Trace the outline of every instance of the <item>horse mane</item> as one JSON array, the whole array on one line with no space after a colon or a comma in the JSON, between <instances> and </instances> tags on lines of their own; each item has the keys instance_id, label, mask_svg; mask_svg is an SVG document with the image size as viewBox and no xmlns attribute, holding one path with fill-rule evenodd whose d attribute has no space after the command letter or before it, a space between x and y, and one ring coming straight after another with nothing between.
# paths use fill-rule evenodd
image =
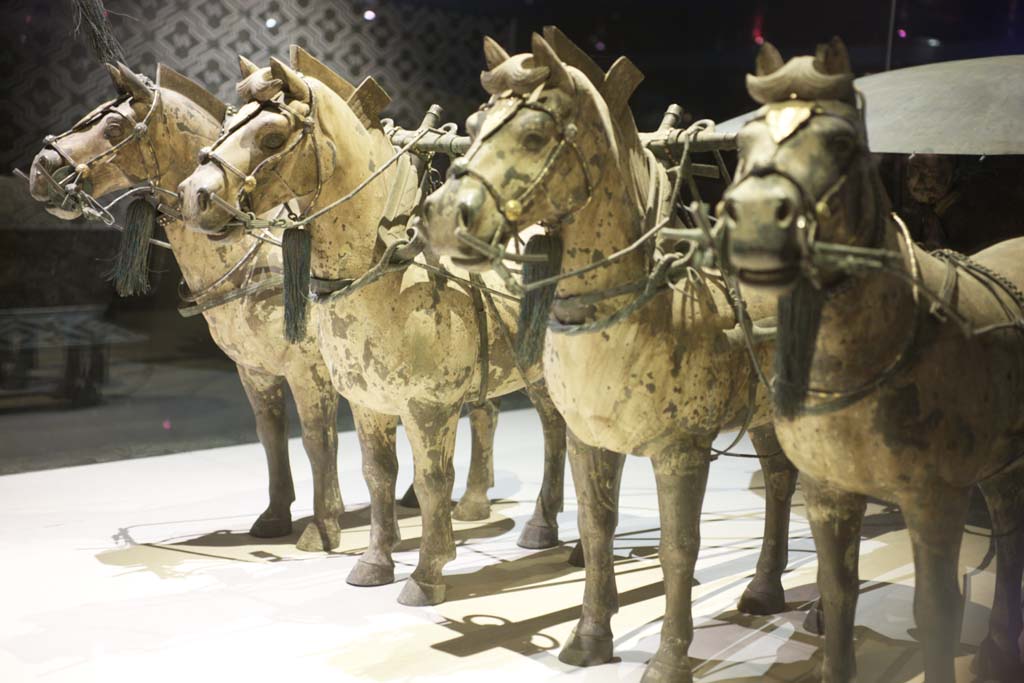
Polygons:
<instances>
[{"instance_id":1,"label":"horse mane","mask_svg":"<svg viewBox=\"0 0 1024 683\"><path fill-rule=\"evenodd\" d=\"M218 98L199 84L174 70L165 64L159 63L157 70L157 86L179 93L194 102L215 119L219 123L225 119L226 105Z\"/></svg>"},{"instance_id":2,"label":"horse mane","mask_svg":"<svg viewBox=\"0 0 1024 683\"><path fill-rule=\"evenodd\" d=\"M756 74L747 74L746 79L747 89L752 98L760 104L766 104L794 99L805 100L838 100L856 105L856 96L853 82L854 78L845 47L838 38L833 38L831 42L819 45L814 56L805 55L792 58L783 65L779 51L769 43L764 43L756 61Z\"/></svg>"}]
</instances>

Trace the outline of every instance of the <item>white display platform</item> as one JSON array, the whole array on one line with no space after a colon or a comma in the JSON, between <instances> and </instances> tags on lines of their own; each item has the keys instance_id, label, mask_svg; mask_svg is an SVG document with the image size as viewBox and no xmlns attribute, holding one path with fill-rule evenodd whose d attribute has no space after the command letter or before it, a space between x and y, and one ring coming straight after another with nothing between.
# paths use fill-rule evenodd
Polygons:
<instances>
[{"instance_id":1,"label":"white display platform","mask_svg":"<svg viewBox=\"0 0 1024 683\"><path fill-rule=\"evenodd\" d=\"M339 455L343 494L347 507L342 550L330 554L298 552L293 545L312 509L309 471L299 440L290 442L297 493L294 536L267 542L248 537L247 529L266 504L265 458L258 444L0 477L0 681L101 682L424 681L637 681L657 646L663 603L660 566L652 552L659 535L653 477L647 459L629 457L624 475L616 550L621 609L613 621L617 663L580 670L558 662L557 653L578 616L584 571L567 565L569 545L537 553L514 545L540 484L542 452L539 420L531 410L502 413L497 434L493 517L482 523L455 523L459 557L447 567L448 602L435 608L404 608L394 601L415 563L419 528L415 511L402 509L403 542L395 556L397 583L379 588L353 588L343 581L367 541L368 495L361 478L358 444L353 432L341 434ZM804 612L794 610L768 619L737 614L735 604L755 566L763 520L763 490L756 459L720 458L713 466L702 520L702 547L694 592L696 681L813 681L819 639L801 629ZM857 618L859 680L883 683L922 681L919 647L913 637L911 551L897 514L872 503L866 520L861 562L862 589ZM791 529L791 570L783 579L793 608L815 597L815 557L798 490ZM959 666L966 682L970 654L985 635L995 567L971 577ZM978 534L964 538L961 573L970 573L984 555L989 541ZM469 456L469 425L462 420L456 457L456 496L461 493ZM574 498L570 482L560 536L566 542L577 539ZM411 455L401 433L399 495L411 481Z\"/></svg>"}]
</instances>

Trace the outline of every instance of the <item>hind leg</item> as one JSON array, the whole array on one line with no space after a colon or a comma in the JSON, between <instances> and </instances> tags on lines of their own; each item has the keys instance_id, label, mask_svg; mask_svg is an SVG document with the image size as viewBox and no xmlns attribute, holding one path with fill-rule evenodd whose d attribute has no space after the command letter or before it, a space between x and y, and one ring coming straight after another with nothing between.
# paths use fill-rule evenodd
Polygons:
<instances>
[{"instance_id":1,"label":"hind leg","mask_svg":"<svg viewBox=\"0 0 1024 683\"><path fill-rule=\"evenodd\" d=\"M975 659L975 670L983 680L995 680L1005 683L1024 681L1024 671L1019 644L1022 631L1022 597L1021 582L1024 571L1024 467L1017 468L980 484L992 517L996 548L996 584L990 619L989 633L983 642Z\"/></svg>"},{"instance_id":2,"label":"hind leg","mask_svg":"<svg viewBox=\"0 0 1024 683\"><path fill-rule=\"evenodd\" d=\"M525 525L517 542L520 547L532 549L552 548L558 544L558 527L557 514L563 510L564 490L564 477L566 453L566 423L555 407L543 383L539 383L529 390L530 397L541 419L545 445L544 473L541 489L536 502L533 516Z\"/></svg>"},{"instance_id":3,"label":"hind leg","mask_svg":"<svg viewBox=\"0 0 1024 683\"><path fill-rule=\"evenodd\" d=\"M397 417L380 414L351 403L354 420L362 451L362 470L370 495L371 516L369 544L367 548L347 577L347 583L357 586L378 586L394 582L394 564L391 553L400 540L400 532L397 519L395 501L398 466L396 448Z\"/></svg>"},{"instance_id":4,"label":"hind leg","mask_svg":"<svg viewBox=\"0 0 1024 683\"><path fill-rule=\"evenodd\" d=\"M245 392L253 411L256 422L257 434L266 454L269 484L269 505L253 524L250 530L252 536L260 538L270 538L288 535L292 528L290 506L295 499L294 487L289 463L284 398L284 379L238 365L237 370Z\"/></svg>"},{"instance_id":5,"label":"hind leg","mask_svg":"<svg viewBox=\"0 0 1024 683\"><path fill-rule=\"evenodd\" d=\"M610 619L618 610L618 600L613 561L613 538L618 519L618 498L625 455L583 444L570 433L568 437L568 455L578 500L578 522L586 567L582 614L569 639L558 656L560 661L577 666L588 666L606 663L611 660L613 646Z\"/></svg>"},{"instance_id":6,"label":"hind leg","mask_svg":"<svg viewBox=\"0 0 1024 683\"><path fill-rule=\"evenodd\" d=\"M287 375L301 423L303 445L309 459L313 477L314 512L313 521L305 528L296 545L298 549L310 552L333 550L341 544L341 517L344 507L340 490L337 463L338 441L336 423L339 398L331 383L326 367L320 363L292 370Z\"/></svg>"},{"instance_id":7,"label":"hind leg","mask_svg":"<svg viewBox=\"0 0 1024 683\"><path fill-rule=\"evenodd\" d=\"M453 510L452 518L463 521L475 521L487 519L490 515L490 503L487 490L494 485L493 452L494 438L499 410L499 398L471 405L469 411L472 440L471 460L465 492Z\"/></svg>"},{"instance_id":8,"label":"hind leg","mask_svg":"<svg viewBox=\"0 0 1024 683\"><path fill-rule=\"evenodd\" d=\"M755 574L739 601L738 610L749 614L762 615L774 614L784 611L786 606L781 577L788 563L788 540L791 505L798 474L797 470L782 452L773 427L769 426L751 430L750 436L760 460L765 482L765 497L766 501L764 530L761 550Z\"/></svg>"},{"instance_id":9,"label":"hind leg","mask_svg":"<svg viewBox=\"0 0 1024 683\"><path fill-rule=\"evenodd\" d=\"M963 526L965 522L970 489L958 489L934 484L923 496L907 498L899 501L912 542L915 568L914 614L924 655L925 680L929 683L955 683L954 660L958 647L961 628L962 600L959 588L958 565ZM826 621L827 638L832 625Z\"/></svg>"},{"instance_id":10,"label":"hind leg","mask_svg":"<svg viewBox=\"0 0 1024 683\"><path fill-rule=\"evenodd\" d=\"M856 667L853 643L854 621L859 585L859 554L860 532L866 507L865 496L849 493L818 482L805 475L803 482L808 517L818 554L818 587L821 593L820 601L825 623L825 643L821 679L823 683L851 683L855 678Z\"/></svg>"}]
</instances>

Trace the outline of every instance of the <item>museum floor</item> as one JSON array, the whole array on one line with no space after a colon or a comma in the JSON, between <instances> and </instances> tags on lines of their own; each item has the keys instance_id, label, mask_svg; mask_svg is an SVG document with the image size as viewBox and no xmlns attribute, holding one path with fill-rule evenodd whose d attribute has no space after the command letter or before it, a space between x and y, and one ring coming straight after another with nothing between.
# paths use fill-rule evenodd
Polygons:
<instances>
[{"instance_id":1,"label":"museum floor","mask_svg":"<svg viewBox=\"0 0 1024 683\"><path fill-rule=\"evenodd\" d=\"M149 681L535 681L568 678L585 682L637 681L657 645L663 601L660 566L653 551L659 537L653 479L647 460L629 458L623 480L620 523L615 547L621 608L613 623L618 663L578 670L558 662L557 653L578 616L584 571L567 565L570 544L543 552L521 550L514 543L540 483L540 423L531 410L502 413L497 437L493 515L485 522L455 524L460 556L447 567L448 602L435 608L404 608L394 601L415 562L419 530L416 510L401 509L403 541L396 555L398 584L377 588L352 588L343 581L367 539L367 491L361 479L357 442L352 432L341 435L340 467L347 510L342 550L328 555L299 552L293 544L312 508L309 475L298 440L291 443L297 492L295 535L265 543L245 532L266 503L263 453L256 444L0 477L4 513L0 528L0 681ZM784 578L791 611L766 619L737 614L734 606L756 562L763 513L761 477L755 460L723 457L713 466L702 522L703 541L694 593L695 641L691 649L697 681L813 681L818 638L801 629L805 606L815 595L815 556L799 493L795 500L789 572ZM895 511L872 503L865 525L861 564L862 587L857 618L857 653L861 682L894 683L923 680L911 615L913 575L908 537ZM973 527L964 540L962 561L968 587L958 680L968 681L970 656L985 632L994 568L975 573L989 545L983 530ZM458 496L468 462L468 429L463 428L456 457ZM572 491L561 519L563 542L577 539ZM411 457L400 435L400 490L411 481Z\"/></svg>"}]
</instances>

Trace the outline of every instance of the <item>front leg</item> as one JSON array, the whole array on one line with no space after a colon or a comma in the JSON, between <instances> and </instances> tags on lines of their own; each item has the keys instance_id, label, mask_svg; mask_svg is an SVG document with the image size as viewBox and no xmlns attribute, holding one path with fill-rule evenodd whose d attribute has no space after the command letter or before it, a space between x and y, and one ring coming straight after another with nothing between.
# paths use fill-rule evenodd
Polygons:
<instances>
[{"instance_id":1,"label":"front leg","mask_svg":"<svg viewBox=\"0 0 1024 683\"><path fill-rule=\"evenodd\" d=\"M284 379L271 374L237 365L238 373L255 418L258 438L265 451L268 470L269 492L269 505L253 524L249 534L258 538L274 538L288 535L292 529L290 506L295 499L294 487L288 454L286 415L284 401Z\"/></svg>"},{"instance_id":2,"label":"front leg","mask_svg":"<svg viewBox=\"0 0 1024 683\"><path fill-rule=\"evenodd\" d=\"M562 511L564 498L564 479L566 452L566 436L567 430L565 421L554 405L542 381L529 389L528 394L541 419L545 451L543 480L532 517L525 525L517 542L520 547L531 549L540 549L553 547L558 544L558 513Z\"/></svg>"},{"instance_id":3,"label":"front leg","mask_svg":"<svg viewBox=\"0 0 1024 683\"><path fill-rule=\"evenodd\" d=\"M471 429L471 458L467 481L466 490L452 513L454 519L462 521L476 521L488 519L490 515L490 503L487 490L494 485L493 447L499 409L499 398L472 404L469 408L469 418Z\"/></svg>"},{"instance_id":4,"label":"front leg","mask_svg":"<svg viewBox=\"0 0 1024 683\"><path fill-rule=\"evenodd\" d=\"M821 679L823 683L848 683L854 680L856 670L853 643L853 628L859 585L859 554L860 532L866 506L866 497L840 490L804 476L803 485L808 516L818 555L818 586L821 593L820 604L824 616L825 644Z\"/></svg>"},{"instance_id":5,"label":"front leg","mask_svg":"<svg viewBox=\"0 0 1024 683\"><path fill-rule=\"evenodd\" d=\"M290 368L287 377L300 419L303 444L310 462L313 477L314 509L314 520L305 528L297 543L297 548L304 551L329 551L339 547L341 540L341 517L344 507L339 485L337 462L338 439L337 434L337 410L339 399L324 365L318 363L298 368Z\"/></svg>"},{"instance_id":6,"label":"front leg","mask_svg":"<svg viewBox=\"0 0 1024 683\"><path fill-rule=\"evenodd\" d=\"M711 460L710 443L694 443L673 452L661 454L652 458L656 479L660 519L662 529L659 550L665 586L666 608L658 651L649 663L642 680L646 683L665 682L689 683L692 679L688 650L693 638L692 606L692 587L696 562L700 546L700 518Z\"/></svg>"},{"instance_id":7,"label":"front leg","mask_svg":"<svg viewBox=\"0 0 1024 683\"><path fill-rule=\"evenodd\" d=\"M362 452L362 471L370 496L371 517L368 547L346 578L348 584L358 586L376 586L388 584L394 581L394 564L391 553L400 540L395 501L398 466L396 447L397 416L384 415L354 404L350 404Z\"/></svg>"},{"instance_id":8,"label":"front leg","mask_svg":"<svg viewBox=\"0 0 1024 683\"><path fill-rule=\"evenodd\" d=\"M569 460L578 501L578 522L586 568L581 618L559 655L559 661L577 666L588 666L606 663L611 660L613 647L610 619L618 610L618 600L613 561L613 538L618 519L618 500L625 455L583 444L570 431L567 438Z\"/></svg>"},{"instance_id":9,"label":"front leg","mask_svg":"<svg viewBox=\"0 0 1024 683\"><path fill-rule=\"evenodd\" d=\"M924 654L926 683L955 683L954 662L959 643L962 619L962 600L958 579L959 555L963 528L966 518L970 489L956 489L936 484L922 496L908 496L900 501L913 546L915 573L914 614ZM826 621L826 631L831 627Z\"/></svg>"},{"instance_id":10,"label":"front leg","mask_svg":"<svg viewBox=\"0 0 1024 683\"><path fill-rule=\"evenodd\" d=\"M755 575L739 600L738 609L746 614L765 615L778 613L787 609L781 578L788 562L788 539L792 499L796 486L798 471L786 457L775 435L774 427L770 425L750 431L751 440L758 455L765 482L765 520L761 551L757 564Z\"/></svg>"},{"instance_id":11,"label":"front leg","mask_svg":"<svg viewBox=\"0 0 1024 683\"><path fill-rule=\"evenodd\" d=\"M451 499L454 480L453 458L456 432L461 405L442 406L410 401L408 412L401 417L413 451L415 475L415 488L419 499L422 518L422 534L418 564L399 595L398 602L404 605L419 606L438 604L444 601L443 567L456 556L451 517Z\"/></svg>"}]
</instances>

